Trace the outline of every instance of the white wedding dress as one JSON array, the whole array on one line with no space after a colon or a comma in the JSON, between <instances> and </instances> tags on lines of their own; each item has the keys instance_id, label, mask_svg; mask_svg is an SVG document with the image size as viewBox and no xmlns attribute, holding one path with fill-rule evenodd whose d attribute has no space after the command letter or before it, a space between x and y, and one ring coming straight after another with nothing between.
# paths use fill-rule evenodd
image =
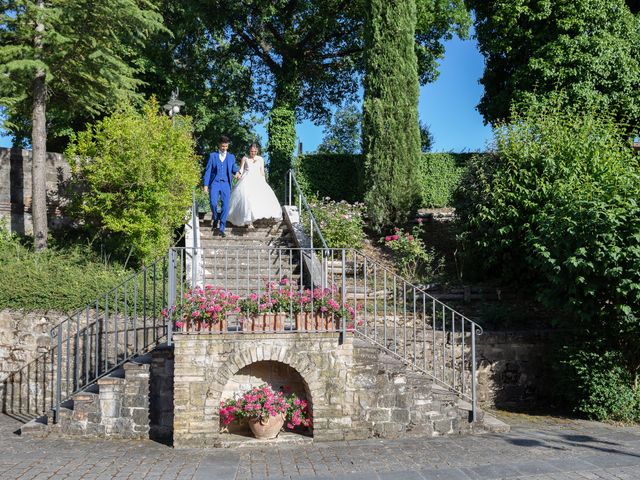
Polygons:
<instances>
[{"instance_id":1,"label":"white wedding dress","mask_svg":"<svg viewBox=\"0 0 640 480\"><path fill-rule=\"evenodd\" d=\"M273 191L266 181L261 172L264 162L263 157L255 156L253 160L247 157L243 157L244 165L241 178L231 192L229 203L229 210L227 221L236 226L246 226L259 219L269 219L282 220L282 209Z\"/></svg>"}]
</instances>

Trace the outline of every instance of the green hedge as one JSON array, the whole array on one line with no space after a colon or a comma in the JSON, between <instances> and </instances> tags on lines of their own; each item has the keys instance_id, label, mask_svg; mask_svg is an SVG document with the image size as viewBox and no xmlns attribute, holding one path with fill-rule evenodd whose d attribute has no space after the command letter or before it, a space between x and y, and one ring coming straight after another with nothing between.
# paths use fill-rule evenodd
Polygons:
<instances>
[{"instance_id":1,"label":"green hedge","mask_svg":"<svg viewBox=\"0 0 640 480\"><path fill-rule=\"evenodd\" d=\"M359 174L363 158L360 154L333 154L319 153L305 155L294 159L294 166L298 180L305 194L331 198L338 201L359 202L363 200L364 191ZM427 153L422 155L418 170L420 177L419 183L420 189L421 207L443 207L452 205L452 196L459 183L465 168L471 157L478 154L466 153Z\"/></svg>"},{"instance_id":2,"label":"green hedge","mask_svg":"<svg viewBox=\"0 0 640 480\"><path fill-rule=\"evenodd\" d=\"M453 198L453 193L459 184L468 162L474 154L470 153L427 153L423 154L422 161L418 164L421 206L424 207L444 207L452 205Z\"/></svg>"},{"instance_id":3,"label":"green hedge","mask_svg":"<svg viewBox=\"0 0 640 480\"><path fill-rule=\"evenodd\" d=\"M305 194L316 196L320 198L329 197L337 201L344 200L351 203L362 201L364 192L358 174L360 165L363 160L363 156L359 154L342 154L316 153L294 158L294 167L298 181Z\"/></svg>"}]
</instances>

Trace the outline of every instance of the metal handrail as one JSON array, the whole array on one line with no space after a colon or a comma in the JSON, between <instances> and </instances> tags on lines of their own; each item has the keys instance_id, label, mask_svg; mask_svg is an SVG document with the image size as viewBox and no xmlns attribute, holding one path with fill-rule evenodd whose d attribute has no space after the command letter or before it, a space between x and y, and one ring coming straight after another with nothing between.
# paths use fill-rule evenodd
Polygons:
<instances>
[{"instance_id":1,"label":"metal handrail","mask_svg":"<svg viewBox=\"0 0 640 480\"><path fill-rule=\"evenodd\" d=\"M302 207L304 207L306 213L310 219L311 227L309 233L310 234L311 248L314 249L314 234L316 234L320 240L323 249L329 249L320 228L310 207L307 202L305 197L300 187L293 170L289 169L287 172L288 182L285 183L285 189L288 184L288 189L285 193L285 198L288 199L288 205L292 206L292 191L294 186L297 194L298 203L297 207L299 212L302 213Z\"/></svg>"},{"instance_id":2,"label":"metal handrail","mask_svg":"<svg viewBox=\"0 0 640 480\"><path fill-rule=\"evenodd\" d=\"M52 344L50 348L30 362L8 375L2 382L2 411L8 414L25 418L46 414L51 409L54 413L53 421L58 422L61 405L75 394L85 389L129 360L147 351L164 340L167 334L166 320L161 313L168 301L168 273L167 256L164 256L135 273L83 308L78 310L51 329Z\"/></svg>"},{"instance_id":3,"label":"metal handrail","mask_svg":"<svg viewBox=\"0 0 640 480\"><path fill-rule=\"evenodd\" d=\"M349 318L340 317L339 328L333 317L330 324L343 335L352 332L366 339L387 353L400 359L411 368L426 374L439 384L455 392L472 403L472 418L476 420L476 336L482 334L482 327L401 276L355 249L314 249L301 247L235 246L227 245L196 253L187 247L172 249L176 264L185 263L177 260L199 255L206 266L206 275L202 283L221 287L241 297L254 293L259 296L266 293L266 285L286 279L284 290L301 293L315 285L323 285L320 290L327 288L334 305L341 305L342 315L348 307L358 312L349 328ZM181 315L185 295L193 286L185 276L175 275L181 282L175 285L176 303L169 303ZM277 327L272 327L271 333L314 332L319 330L291 328L295 311L292 306L281 313L288 319ZM322 264L320 271L310 268L303 258L325 254L332 260ZM324 283L314 280L314 275L324 278ZM172 324L168 333L172 336ZM326 331L326 326L319 331Z\"/></svg>"}]
</instances>

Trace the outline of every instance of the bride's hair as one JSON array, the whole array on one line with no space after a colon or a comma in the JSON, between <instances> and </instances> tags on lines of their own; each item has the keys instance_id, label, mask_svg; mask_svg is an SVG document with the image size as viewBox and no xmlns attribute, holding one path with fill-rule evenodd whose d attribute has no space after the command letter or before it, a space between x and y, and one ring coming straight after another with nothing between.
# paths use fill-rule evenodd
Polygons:
<instances>
[{"instance_id":1,"label":"bride's hair","mask_svg":"<svg viewBox=\"0 0 640 480\"><path fill-rule=\"evenodd\" d=\"M249 145L247 152L252 148L256 148L257 150L257 152L258 156L261 152L261 149L259 144L255 142Z\"/></svg>"}]
</instances>

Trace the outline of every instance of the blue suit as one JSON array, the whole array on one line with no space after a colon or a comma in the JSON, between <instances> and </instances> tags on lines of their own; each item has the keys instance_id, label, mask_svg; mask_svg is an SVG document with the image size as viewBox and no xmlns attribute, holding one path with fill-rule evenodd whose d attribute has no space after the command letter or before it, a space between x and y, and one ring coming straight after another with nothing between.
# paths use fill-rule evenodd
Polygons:
<instances>
[{"instance_id":1,"label":"blue suit","mask_svg":"<svg viewBox=\"0 0 640 480\"><path fill-rule=\"evenodd\" d=\"M214 224L220 220L220 231L224 233L226 220L228 213L230 192L233 176L240 170L236 164L234 155L227 152L224 162L220 160L219 152L210 153L204 176L204 186L208 187L210 194L210 201ZM217 207L219 197L221 201L221 211L218 215Z\"/></svg>"}]
</instances>

